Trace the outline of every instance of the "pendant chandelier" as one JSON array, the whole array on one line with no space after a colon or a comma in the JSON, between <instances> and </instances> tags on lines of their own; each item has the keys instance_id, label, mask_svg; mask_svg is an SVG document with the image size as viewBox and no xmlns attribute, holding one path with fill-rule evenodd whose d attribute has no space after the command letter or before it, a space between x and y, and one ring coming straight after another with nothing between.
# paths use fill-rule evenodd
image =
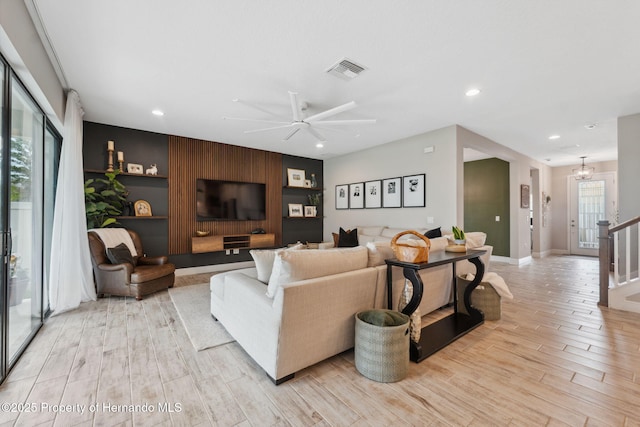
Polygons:
<instances>
[{"instance_id":1,"label":"pendant chandelier","mask_svg":"<svg viewBox=\"0 0 640 427\"><path fill-rule=\"evenodd\" d=\"M581 156L582 162L582 163L581 167L577 169L573 169L573 175L576 180L588 180L592 179L595 168L593 167L589 167L585 166L585 160L586 156Z\"/></svg>"}]
</instances>

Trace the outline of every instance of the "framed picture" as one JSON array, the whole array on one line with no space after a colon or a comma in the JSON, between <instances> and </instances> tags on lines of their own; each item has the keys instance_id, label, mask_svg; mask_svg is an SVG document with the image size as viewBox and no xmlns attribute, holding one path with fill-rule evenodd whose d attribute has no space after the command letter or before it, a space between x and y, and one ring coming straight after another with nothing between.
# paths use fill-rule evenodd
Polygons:
<instances>
[{"instance_id":1,"label":"framed picture","mask_svg":"<svg viewBox=\"0 0 640 427\"><path fill-rule=\"evenodd\" d=\"M529 209L530 205L530 186L525 184L524 184L520 186L521 188L521 208Z\"/></svg>"},{"instance_id":2,"label":"framed picture","mask_svg":"<svg viewBox=\"0 0 640 427\"><path fill-rule=\"evenodd\" d=\"M360 209L364 208L364 183L360 182L360 183L349 184L349 209Z\"/></svg>"},{"instance_id":3,"label":"framed picture","mask_svg":"<svg viewBox=\"0 0 640 427\"><path fill-rule=\"evenodd\" d=\"M301 204L290 204L288 205L289 213L289 217L302 217L304 216L303 205Z\"/></svg>"},{"instance_id":4,"label":"framed picture","mask_svg":"<svg viewBox=\"0 0 640 427\"><path fill-rule=\"evenodd\" d=\"M425 207L425 174L416 174L418 175L404 176L403 179L403 207Z\"/></svg>"},{"instance_id":5,"label":"framed picture","mask_svg":"<svg viewBox=\"0 0 640 427\"><path fill-rule=\"evenodd\" d=\"M336 185L335 190L335 209L349 209L349 200L348 196L349 194L349 190L348 185Z\"/></svg>"},{"instance_id":6,"label":"framed picture","mask_svg":"<svg viewBox=\"0 0 640 427\"><path fill-rule=\"evenodd\" d=\"M317 213L317 207L312 205L307 205L309 206L304 206L304 216L307 217L316 217Z\"/></svg>"},{"instance_id":7,"label":"framed picture","mask_svg":"<svg viewBox=\"0 0 640 427\"><path fill-rule=\"evenodd\" d=\"M144 217L152 216L152 211L150 205L147 201L143 200L137 200L134 204L135 216L139 216Z\"/></svg>"},{"instance_id":8,"label":"framed picture","mask_svg":"<svg viewBox=\"0 0 640 427\"><path fill-rule=\"evenodd\" d=\"M295 187L305 187L305 171L298 169L287 168L288 182L288 186Z\"/></svg>"},{"instance_id":9,"label":"framed picture","mask_svg":"<svg viewBox=\"0 0 640 427\"><path fill-rule=\"evenodd\" d=\"M143 174L143 166L140 164L127 163L127 173L136 174Z\"/></svg>"},{"instance_id":10,"label":"framed picture","mask_svg":"<svg viewBox=\"0 0 640 427\"><path fill-rule=\"evenodd\" d=\"M390 178L382 180L382 206L385 208L398 208L402 206L402 181L400 177L395 178Z\"/></svg>"},{"instance_id":11,"label":"framed picture","mask_svg":"<svg viewBox=\"0 0 640 427\"><path fill-rule=\"evenodd\" d=\"M311 180L305 179L304 183L304 187L306 188L310 188L312 187L311 182Z\"/></svg>"},{"instance_id":12,"label":"framed picture","mask_svg":"<svg viewBox=\"0 0 640 427\"><path fill-rule=\"evenodd\" d=\"M374 181L369 181L364 183L365 201L365 208L380 208L382 205L382 194L381 187L382 183L381 180L376 180Z\"/></svg>"}]
</instances>

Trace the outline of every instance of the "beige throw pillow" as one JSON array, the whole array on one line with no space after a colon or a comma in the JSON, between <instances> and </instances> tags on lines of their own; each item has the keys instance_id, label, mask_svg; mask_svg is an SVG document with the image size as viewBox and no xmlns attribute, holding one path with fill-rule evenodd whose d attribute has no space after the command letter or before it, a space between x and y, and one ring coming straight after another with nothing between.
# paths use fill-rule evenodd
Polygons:
<instances>
[{"instance_id":1,"label":"beige throw pillow","mask_svg":"<svg viewBox=\"0 0 640 427\"><path fill-rule=\"evenodd\" d=\"M368 267L373 267L385 264L385 260L395 258L395 255L389 243L390 242L370 242L366 244L368 252Z\"/></svg>"},{"instance_id":2,"label":"beige throw pillow","mask_svg":"<svg viewBox=\"0 0 640 427\"><path fill-rule=\"evenodd\" d=\"M272 273L275 258L277 253L287 250L298 250L302 248L303 244L298 244L290 247L285 248L262 250L250 250L250 253L255 263L257 274L257 279L263 283L267 284Z\"/></svg>"}]
</instances>

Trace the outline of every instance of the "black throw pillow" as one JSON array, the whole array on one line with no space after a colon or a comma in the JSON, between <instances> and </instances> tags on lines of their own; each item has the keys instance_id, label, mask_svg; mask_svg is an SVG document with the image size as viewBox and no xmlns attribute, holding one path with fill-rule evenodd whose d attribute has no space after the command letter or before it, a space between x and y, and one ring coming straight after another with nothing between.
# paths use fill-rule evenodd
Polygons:
<instances>
[{"instance_id":1,"label":"black throw pillow","mask_svg":"<svg viewBox=\"0 0 640 427\"><path fill-rule=\"evenodd\" d=\"M338 247L354 247L358 246L357 228L352 230L346 231L340 226L339 233Z\"/></svg>"},{"instance_id":2,"label":"black throw pillow","mask_svg":"<svg viewBox=\"0 0 640 427\"><path fill-rule=\"evenodd\" d=\"M124 242L112 248L107 248L106 251L107 256L111 263L114 264L129 263L135 266L134 259L128 247Z\"/></svg>"},{"instance_id":3,"label":"black throw pillow","mask_svg":"<svg viewBox=\"0 0 640 427\"><path fill-rule=\"evenodd\" d=\"M426 237L431 239L432 238L442 237L441 228L442 227L439 227L431 230L429 230L424 234L425 236Z\"/></svg>"}]
</instances>

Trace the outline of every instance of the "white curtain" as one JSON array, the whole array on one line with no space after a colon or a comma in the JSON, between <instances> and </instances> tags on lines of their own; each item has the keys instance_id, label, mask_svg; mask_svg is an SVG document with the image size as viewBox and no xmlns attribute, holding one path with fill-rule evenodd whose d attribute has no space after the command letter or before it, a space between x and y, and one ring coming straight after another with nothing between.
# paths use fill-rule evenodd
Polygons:
<instances>
[{"instance_id":1,"label":"white curtain","mask_svg":"<svg viewBox=\"0 0 640 427\"><path fill-rule=\"evenodd\" d=\"M96 299L87 234L84 199L84 183L82 154L83 136L83 112L78 93L72 90L67 95L62 147L56 194L52 238L52 246L50 286L50 305L54 315L77 308L83 302Z\"/></svg>"}]
</instances>

